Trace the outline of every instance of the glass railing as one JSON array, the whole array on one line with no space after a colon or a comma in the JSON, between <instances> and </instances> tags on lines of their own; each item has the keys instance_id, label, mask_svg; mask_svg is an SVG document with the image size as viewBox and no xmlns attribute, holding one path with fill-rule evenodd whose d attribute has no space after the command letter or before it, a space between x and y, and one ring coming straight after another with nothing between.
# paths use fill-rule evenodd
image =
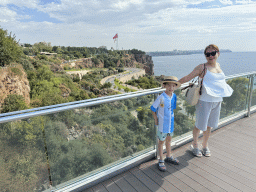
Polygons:
<instances>
[{"instance_id":1,"label":"glass railing","mask_svg":"<svg viewBox=\"0 0 256 192\"><path fill-rule=\"evenodd\" d=\"M252 96L251 105L252 107L256 107L256 79L254 76L253 85Z\"/></svg>"},{"instance_id":2,"label":"glass railing","mask_svg":"<svg viewBox=\"0 0 256 192\"><path fill-rule=\"evenodd\" d=\"M142 159L147 156L155 157L157 144L155 133L154 122L150 108L157 96L165 90L158 88L119 95L93 99L82 101L57 105L10 113L1 114L0 121L0 177L2 182L0 182L0 191L67 191L76 190L86 185L91 185L97 181L122 169L131 167L133 163ZM223 99L221 113L221 121L242 114L247 115L248 109L255 110L256 102L256 81L254 77L256 73L250 73L227 77L227 82L234 90L233 96ZM176 145L180 144L191 137L191 132L194 127L195 119L195 107L187 104L184 99L184 93L179 90L174 91L178 97L177 106L175 113L175 124L174 135L172 145Z\"/></svg>"}]
</instances>

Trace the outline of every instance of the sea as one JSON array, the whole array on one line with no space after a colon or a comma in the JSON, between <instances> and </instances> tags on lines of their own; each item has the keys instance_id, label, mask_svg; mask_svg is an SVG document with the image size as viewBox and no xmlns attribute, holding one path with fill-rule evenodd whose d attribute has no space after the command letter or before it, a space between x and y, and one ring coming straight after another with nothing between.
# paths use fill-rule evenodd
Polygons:
<instances>
[{"instance_id":1,"label":"sea","mask_svg":"<svg viewBox=\"0 0 256 192\"><path fill-rule=\"evenodd\" d=\"M179 79L187 75L199 64L205 63L206 61L204 54L192 54L190 55L184 55L166 56L162 56L152 57L154 65L154 72L155 76L165 75L168 76L175 76ZM222 70L225 74L227 76L244 73L256 71L256 52L225 52L221 53L217 61L220 65Z\"/></svg>"}]
</instances>

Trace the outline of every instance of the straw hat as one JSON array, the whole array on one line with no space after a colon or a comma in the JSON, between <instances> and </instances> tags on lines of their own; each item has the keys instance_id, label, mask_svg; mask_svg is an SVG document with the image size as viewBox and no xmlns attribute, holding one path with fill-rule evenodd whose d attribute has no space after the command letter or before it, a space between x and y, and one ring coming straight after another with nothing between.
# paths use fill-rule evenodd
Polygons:
<instances>
[{"instance_id":1,"label":"straw hat","mask_svg":"<svg viewBox=\"0 0 256 192\"><path fill-rule=\"evenodd\" d=\"M178 82L178 78L174 76L165 76L163 81L161 82L164 83L171 82L176 84L177 86L177 88L181 86L180 82Z\"/></svg>"}]
</instances>

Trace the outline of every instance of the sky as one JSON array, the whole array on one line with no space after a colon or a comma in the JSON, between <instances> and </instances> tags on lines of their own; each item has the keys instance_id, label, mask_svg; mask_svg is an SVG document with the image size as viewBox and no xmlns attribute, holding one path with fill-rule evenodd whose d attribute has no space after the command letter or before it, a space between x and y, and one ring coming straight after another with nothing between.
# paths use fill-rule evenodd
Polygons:
<instances>
[{"instance_id":1,"label":"sky","mask_svg":"<svg viewBox=\"0 0 256 192\"><path fill-rule=\"evenodd\" d=\"M51 46L101 47L99 46L107 46L107 49L113 48L124 49L139 49L147 52L154 51L191 50L196 50L203 49L210 44L215 44L221 49L229 49L233 51L256 51L256 0L0 0L0 28L7 30L16 36L20 43L28 43L32 44L40 42L51 42ZM118 39L115 43L113 38L118 32Z\"/></svg>"}]
</instances>

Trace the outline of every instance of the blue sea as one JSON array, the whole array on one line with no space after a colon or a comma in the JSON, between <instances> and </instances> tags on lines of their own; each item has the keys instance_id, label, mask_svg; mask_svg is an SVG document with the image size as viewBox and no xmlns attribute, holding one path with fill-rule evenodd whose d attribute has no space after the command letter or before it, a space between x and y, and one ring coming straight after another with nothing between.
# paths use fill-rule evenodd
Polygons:
<instances>
[{"instance_id":1,"label":"blue sea","mask_svg":"<svg viewBox=\"0 0 256 192\"><path fill-rule=\"evenodd\" d=\"M155 76L165 75L170 76L177 76L179 79L189 74L198 64L205 63L207 58L202 54L194 54L190 55L186 55L168 56L152 57L154 65L154 70ZM228 52L224 53L221 53L217 61L220 65L222 70L225 74L227 76L242 73L256 71L256 52Z\"/></svg>"}]
</instances>

